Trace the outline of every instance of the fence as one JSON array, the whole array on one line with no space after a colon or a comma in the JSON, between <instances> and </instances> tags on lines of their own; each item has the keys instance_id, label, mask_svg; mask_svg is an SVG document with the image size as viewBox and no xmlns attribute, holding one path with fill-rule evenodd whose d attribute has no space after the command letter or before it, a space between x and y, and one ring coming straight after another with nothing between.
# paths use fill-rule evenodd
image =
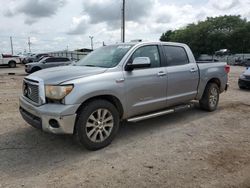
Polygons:
<instances>
[{"instance_id":1,"label":"fence","mask_svg":"<svg viewBox=\"0 0 250 188\"><path fill-rule=\"evenodd\" d=\"M203 61L201 60L213 59L217 59L218 61L227 62L229 64L234 64L237 60L241 60L250 59L250 54L244 53L246 54L235 54L229 55L217 56L213 55L215 56L211 56L206 54L202 54L199 59L199 60Z\"/></svg>"},{"instance_id":2,"label":"fence","mask_svg":"<svg viewBox=\"0 0 250 188\"><path fill-rule=\"evenodd\" d=\"M48 53L52 56L57 57L66 57L74 61L78 61L86 56L89 52L85 52L69 51L60 51L56 52L52 52Z\"/></svg>"}]
</instances>

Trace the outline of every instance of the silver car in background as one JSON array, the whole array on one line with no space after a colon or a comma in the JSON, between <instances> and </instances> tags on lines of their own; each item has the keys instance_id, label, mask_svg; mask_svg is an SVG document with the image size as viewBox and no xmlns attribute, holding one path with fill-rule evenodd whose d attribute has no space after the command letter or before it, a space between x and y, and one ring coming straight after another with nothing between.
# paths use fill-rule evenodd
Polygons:
<instances>
[{"instance_id":1,"label":"silver car in background","mask_svg":"<svg viewBox=\"0 0 250 188\"><path fill-rule=\"evenodd\" d=\"M28 73L33 73L40 70L48 68L60 66L64 66L72 64L72 62L69 58L61 57L46 57L42 59L39 62L29 63L25 65L25 71Z\"/></svg>"}]
</instances>

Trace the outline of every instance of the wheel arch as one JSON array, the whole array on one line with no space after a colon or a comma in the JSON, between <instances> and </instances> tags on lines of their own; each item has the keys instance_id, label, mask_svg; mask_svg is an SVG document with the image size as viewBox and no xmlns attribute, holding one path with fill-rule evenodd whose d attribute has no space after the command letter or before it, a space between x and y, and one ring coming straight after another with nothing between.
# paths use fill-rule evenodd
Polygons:
<instances>
[{"instance_id":1,"label":"wheel arch","mask_svg":"<svg viewBox=\"0 0 250 188\"><path fill-rule=\"evenodd\" d=\"M122 104L120 100L116 97L113 95L108 94L106 95L102 95L94 96L89 98L83 102L82 103L78 109L77 108L76 114L79 114L79 112L83 107L86 104L92 101L100 99L105 100L111 103L115 106L118 111L120 115L120 118L122 118L124 113L124 109Z\"/></svg>"},{"instance_id":2,"label":"wheel arch","mask_svg":"<svg viewBox=\"0 0 250 188\"><path fill-rule=\"evenodd\" d=\"M219 78L213 78L211 79L207 82L206 87L209 83L213 83L217 84L218 87L221 88L221 82Z\"/></svg>"},{"instance_id":3,"label":"wheel arch","mask_svg":"<svg viewBox=\"0 0 250 188\"><path fill-rule=\"evenodd\" d=\"M219 87L221 93L221 80L219 78L215 77L212 78L208 80L208 81L203 84L205 85L201 84L202 85L198 87L201 87L198 89L198 93L196 97L196 100L200 100L202 97L208 84L210 83L214 83L217 84L218 88Z\"/></svg>"},{"instance_id":4,"label":"wheel arch","mask_svg":"<svg viewBox=\"0 0 250 188\"><path fill-rule=\"evenodd\" d=\"M10 60L8 63L8 64L12 63L16 63L14 64L18 63L14 60Z\"/></svg>"}]
</instances>

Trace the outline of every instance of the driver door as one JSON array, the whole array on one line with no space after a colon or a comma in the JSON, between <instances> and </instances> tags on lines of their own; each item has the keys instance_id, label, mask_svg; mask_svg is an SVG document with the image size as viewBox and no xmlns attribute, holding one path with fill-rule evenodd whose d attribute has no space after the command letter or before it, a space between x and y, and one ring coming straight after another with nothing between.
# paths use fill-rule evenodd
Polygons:
<instances>
[{"instance_id":1,"label":"driver door","mask_svg":"<svg viewBox=\"0 0 250 188\"><path fill-rule=\"evenodd\" d=\"M135 69L131 71L124 71L125 84L126 92L126 97L128 113L128 117L132 117L141 114L157 110L166 107L166 92L167 82L166 69L163 67L161 67L161 61L158 46L156 45L146 46L140 47L134 52L129 61L129 63L133 61L136 57L149 57L151 66L147 68L141 68Z\"/></svg>"}]
</instances>

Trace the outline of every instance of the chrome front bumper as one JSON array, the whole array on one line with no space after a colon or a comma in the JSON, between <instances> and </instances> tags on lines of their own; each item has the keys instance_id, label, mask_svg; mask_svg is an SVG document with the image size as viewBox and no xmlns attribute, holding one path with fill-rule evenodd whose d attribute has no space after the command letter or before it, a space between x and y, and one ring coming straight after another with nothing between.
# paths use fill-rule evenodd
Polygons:
<instances>
[{"instance_id":1,"label":"chrome front bumper","mask_svg":"<svg viewBox=\"0 0 250 188\"><path fill-rule=\"evenodd\" d=\"M21 96L19 100L20 106L20 112L24 120L28 123L34 127L41 129L44 131L56 134L73 134L76 117L76 112L80 104L74 105L51 104L46 104L39 106L35 106L31 103L27 102L23 96ZM56 120L58 124L58 127L52 127L50 121L52 120Z\"/></svg>"}]
</instances>

